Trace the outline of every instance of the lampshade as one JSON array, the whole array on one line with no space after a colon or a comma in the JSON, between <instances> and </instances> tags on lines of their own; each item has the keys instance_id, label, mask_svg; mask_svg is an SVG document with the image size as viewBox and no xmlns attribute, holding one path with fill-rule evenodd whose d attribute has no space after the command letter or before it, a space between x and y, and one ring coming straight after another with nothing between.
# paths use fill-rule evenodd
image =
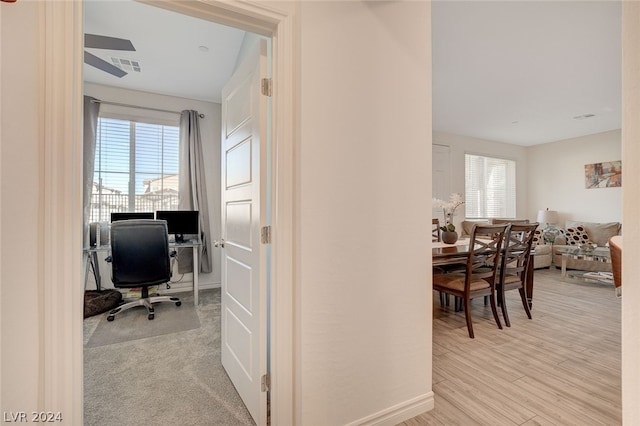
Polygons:
<instances>
[{"instance_id":1,"label":"lampshade","mask_svg":"<svg viewBox=\"0 0 640 426\"><path fill-rule=\"evenodd\" d=\"M537 221L540 223L554 224L558 223L559 218L558 217L558 213L559 212L550 210L546 209L548 210L539 210L537 218Z\"/></svg>"}]
</instances>

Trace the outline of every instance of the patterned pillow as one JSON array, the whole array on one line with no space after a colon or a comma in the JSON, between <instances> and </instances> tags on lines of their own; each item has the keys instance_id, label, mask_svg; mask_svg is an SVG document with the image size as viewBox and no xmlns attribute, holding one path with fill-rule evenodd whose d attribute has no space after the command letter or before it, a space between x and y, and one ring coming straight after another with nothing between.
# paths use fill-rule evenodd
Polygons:
<instances>
[{"instance_id":1,"label":"patterned pillow","mask_svg":"<svg viewBox=\"0 0 640 426\"><path fill-rule=\"evenodd\" d=\"M544 245L545 243L542 233L543 232L539 229L536 229L534 233L533 241L532 245Z\"/></svg>"},{"instance_id":2,"label":"patterned pillow","mask_svg":"<svg viewBox=\"0 0 640 426\"><path fill-rule=\"evenodd\" d=\"M582 226L578 226L574 227L566 228L565 235L568 245L574 245L579 246L585 244L592 244L588 236L584 227Z\"/></svg>"}]
</instances>

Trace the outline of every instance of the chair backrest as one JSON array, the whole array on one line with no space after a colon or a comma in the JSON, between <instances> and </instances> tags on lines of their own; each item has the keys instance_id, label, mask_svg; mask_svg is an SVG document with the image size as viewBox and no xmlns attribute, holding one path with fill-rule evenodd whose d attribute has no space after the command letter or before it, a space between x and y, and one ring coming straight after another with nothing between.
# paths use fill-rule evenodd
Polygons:
<instances>
[{"instance_id":1,"label":"chair backrest","mask_svg":"<svg viewBox=\"0 0 640 426\"><path fill-rule=\"evenodd\" d=\"M519 276L522 283L525 282L528 264L531 260L531 251L535 234L535 231L539 224L538 223L524 224L513 223L505 234L503 248L503 253L500 270L501 278L501 282L504 282L505 275L510 274Z\"/></svg>"},{"instance_id":2,"label":"chair backrest","mask_svg":"<svg viewBox=\"0 0 640 426\"><path fill-rule=\"evenodd\" d=\"M617 288L621 288L622 280L622 272L621 268L622 258L622 236L614 236L609 238L609 246L611 257L614 286Z\"/></svg>"},{"instance_id":3,"label":"chair backrest","mask_svg":"<svg viewBox=\"0 0 640 426\"><path fill-rule=\"evenodd\" d=\"M440 242L441 240L441 231L438 218L433 218L432 221L432 242Z\"/></svg>"},{"instance_id":4,"label":"chair backrest","mask_svg":"<svg viewBox=\"0 0 640 426\"><path fill-rule=\"evenodd\" d=\"M510 224L477 224L473 226L469 243L470 251L467 259L466 274L466 281L465 286L469 289L470 282L474 279L483 279L488 282L493 287L495 284L497 272L501 256L502 246L505 233L510 228Z\"/></svg>"},{"instance_id":5,"label":"chair backrest","mask_svg":"<svg viewBox=\"0 0 640 426\"><path fill-rule=\"evenodd\" d=\"M530 220L526 219L493 219L492 218L491 223L496 224L502 224L506 223L517 224L528 224Z\"/></svg>"},{"instance_id":6,"label":"chair backrest","mask_svg":"<svg viewBox=\"0 0 640 426\"><path fill-rule=\"evenodd\" d=\"M115 287L127 288L156 285L168 282L171 276L167 225L165 221L157 220L125 220L111 223L111 248L112 280Z\"/></svg>"}]
</instances>

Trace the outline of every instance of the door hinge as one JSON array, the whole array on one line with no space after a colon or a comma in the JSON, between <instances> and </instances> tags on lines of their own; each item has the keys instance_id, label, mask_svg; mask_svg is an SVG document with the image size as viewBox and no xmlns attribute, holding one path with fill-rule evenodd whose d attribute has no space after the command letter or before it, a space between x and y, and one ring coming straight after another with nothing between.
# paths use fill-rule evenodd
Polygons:
<instances>
[{"instance_id":1,"label":"door hinge","mask_svg":"<svg viewBox=\"0 0 640 426\"><path fill-rule=\"evenodd\" d=\"M262 392L266 392L270 390L270 374L266 374L261 377L261 390Z\"/></svg>"},{"instance_id":2,"label":"door hinge","mask_svg":"<svg viewBox=\"0 0 640 426\"><path fill-rule=\"evenodd\" d=\"M272 79L270 78L262 78L261 83L261 93L266 96L271 97L272 95Z\"/></svg>"},{"instance_id":3,"label":"door hinge","mask_svg":"<svg viewBox=\"0 0 640 426\"><path fill-rule=\"evenodd\" d=\"M261 229L261 243L264 244L270 244L271 242L271 226L263 226Z\"/></svg>"}]
</instances>

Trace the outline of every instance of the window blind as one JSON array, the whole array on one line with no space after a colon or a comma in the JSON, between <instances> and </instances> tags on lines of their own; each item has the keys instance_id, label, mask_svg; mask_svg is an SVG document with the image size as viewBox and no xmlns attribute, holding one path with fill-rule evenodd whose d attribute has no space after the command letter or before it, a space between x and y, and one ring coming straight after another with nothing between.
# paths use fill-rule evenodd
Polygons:
<instances>
[{"instance_id":1,"label":"window blind","mask_svg":"<svg viewBox=\"0 0 640 426\"><path fill-rule=\"evenodd\" d=\"M112 118L100 117L98 121L94 175L90 221L108 221L111 212L150 211L177 209L178 201L179 140L179 127L138 122Z\"/></svg>"},{"instance_id":2,"label":"window blind","mask_svg":"<svg viewBox=\"0 0 640 426\"><path fill-rule=\"evenodd\" d=\"M467 218L513 218L516 214L516 162L512 160L469 154L465 154L465 212Z\"/></svg>"}]
</instances>

